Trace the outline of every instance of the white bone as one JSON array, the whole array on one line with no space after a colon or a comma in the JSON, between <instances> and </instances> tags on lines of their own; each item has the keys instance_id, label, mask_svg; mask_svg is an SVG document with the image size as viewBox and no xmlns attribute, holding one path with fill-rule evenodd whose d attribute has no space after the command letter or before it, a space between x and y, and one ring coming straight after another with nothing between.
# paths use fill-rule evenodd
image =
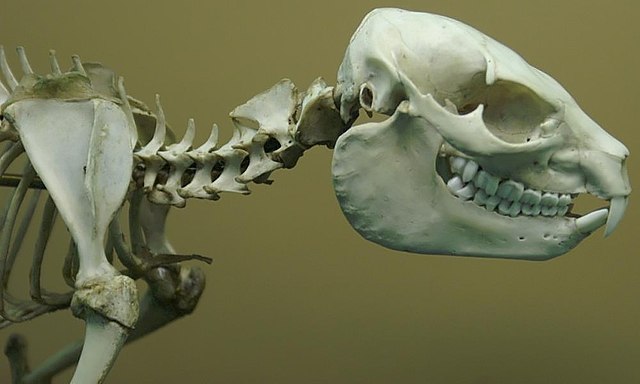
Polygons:
<instances>
[{"instance_id":1,"label":"white bone","mask_svg":"<svg viewBox=\"0 0 640 384\"><path fill-rule=\"evenodd\" d=\"M57 75L61 75L62 73L58 62L56 57L56 53L54 49L49 51L50 65L52 73L52 74Z\"/></svg>"},{"instance_id":2,"label":"white bone","mask_svg":"<svg viewBox=\"0 0 640 384\"><path fill-rule=\"evenodd\" d=\"M521 204L518 200L526 188L553 196L587 192L610 202L607 235L620 223L630 189L625 163L629 151L588 117L564 88L549 76L534 68L512 50L463 23L441 16L389 8L374 10L366 17L352 38L339 71L337 84L342 120L354 121L358 108L392 116L382 123L370 123L351 128L338 139L333 160L334 186L344 213L355 228L366 238L391 248L415 252L534 259L547 259L567 252L592 231L592 224L605 225L603 220L578 221L567 214L569 210L557 206ZM437 169L447 169L449 164L435 165L453 154L472 161L479 166L441 175ZM456 185L453 191L447 190L447 183L470 182L479 170L484 194L471 201L472 189ZM497 191L500 178L504 185L518 187L511 191Z\"/></svg>"},{"instance_id":3,"label":"white bone","mask_svg":"<svg viewBox=\"0 0 640 384\"><path fill-rule=\"evenodd\" d=\"M18 82L14 76L7 61L6 55L3 46L0 45L0 69L8 87L12 91L17 87ZM4 85L2 88L4 89Z\"/></svg>"},{"instance_id":4,"label":"white bone","mask_svg":"<svg viewBox=\"0 0 640 384\"><path fill-rule=\"evenodd\" d=\"M18 56L23 72L25 75L29 75L34 73L32 68L31 67L29 62L25 51L23 47L20 46L16 48Z\"/></svg>"}]
</instances>

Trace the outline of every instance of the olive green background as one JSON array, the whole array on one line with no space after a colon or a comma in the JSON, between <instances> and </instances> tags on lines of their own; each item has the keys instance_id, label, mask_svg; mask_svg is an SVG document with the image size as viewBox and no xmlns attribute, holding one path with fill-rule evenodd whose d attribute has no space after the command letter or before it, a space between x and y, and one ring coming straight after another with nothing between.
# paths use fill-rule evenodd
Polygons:
<instances>
[{"instance_id":1,"label":"olive green background","mask_svg":"<svg viewBox=\"0 0 640 384\"><path fill-rule=\"evenodd\" d=\"M388 250L361 239L343 218L331 188L329 149L317 148L306 153L295 169L276 172L273 186L254 186L250 197L226 195L218 202L190 201L187 208L171 213L169 229L177 250L214 256L215 264L206 268L208 285L195 314L125 348L106 382L111 383L432 383L456 384L531 383L640 383L640 262L636 248L640 216L633 196L624 221L612 236L604 240L601 230L563 257L543 263L415 255ZM629 1L592 2L582 1L315 1L183 1L175 2L109 1L105 2L4 0L0 8L0 41L11 54L16 45L25 45L34 67L47 72L47 51L54 47L62 61L76 52L86 61L97 60L112 67L125 77L128 93L151 104L154 93L161 93L165 110L176 131L181 133L188 117L196 118L200 142L206 138L210 124L218 121L223 138L230 136L228 111L287 76L303 89L319 75L333 85L347 42L363 16L375 6L393 6L445 14L465 22L496 38L560 81L592 117L631 149L630 169L632 182L639 179L637 157L640 153L638 118L640 3ZM0 344L14 331L28 336L32 366L82 334L82 323L65 311L0 330ZM62 250L51 249L48 281L56 288ZM0 384L10 381L6 360L0 358ZM67 382L71 374L69 370L56 383Z\"/></svg>"}]
</instances>

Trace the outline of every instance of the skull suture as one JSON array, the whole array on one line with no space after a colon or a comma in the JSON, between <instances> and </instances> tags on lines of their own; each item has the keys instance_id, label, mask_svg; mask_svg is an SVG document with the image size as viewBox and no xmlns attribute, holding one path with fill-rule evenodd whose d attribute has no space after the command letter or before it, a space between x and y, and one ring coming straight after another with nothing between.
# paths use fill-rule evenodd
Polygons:
<instances>
[{"instance_id":1,"label":"skull suture","mask_svg":"<svg viewBox=\"0 0 640 384\"><path fill-rule=\"evenodd\" d=\"M339 71L337 91L343 120L353 122L359 108L392 116L385 121L354 126L340 137L335 148L333 164L334 187L343 211L354 228L365 238L390 248L414 252L543 260L565 253L606 222L606 235L614 230L623 215L630 190L625 161L629 151L586 115L567 92L552 78L529 65L513 51L467 25L442 16L391 9L379 9L368 15L353 36ZM571 212L572 200L579 193L588 193L610 202L610 206L579 217Z\"/></svg>"}]
</instances>

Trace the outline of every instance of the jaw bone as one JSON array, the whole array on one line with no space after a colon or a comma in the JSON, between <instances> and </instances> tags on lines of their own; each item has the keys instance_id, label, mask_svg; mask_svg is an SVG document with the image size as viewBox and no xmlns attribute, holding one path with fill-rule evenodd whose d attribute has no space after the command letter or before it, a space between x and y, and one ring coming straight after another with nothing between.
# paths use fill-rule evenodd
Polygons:
<instances>
[{"instance_id":1,"label":"jaw bone","mask_svg":"<svg viewBox=\"0 0 640 384\"><path fill-rule=\"evenodd\" d=\"M354 121L358 108L391 116L387 121L355 126L339 138L333 158L334 187L343 211L353 226L366 238L390 248L414 252L527 259L547 259L567 252L593 231L607 223L606 234L610 234L620 222L630 190L625 163L629 151L586 115L564 88L553 79L530 65L512 50L467 25L442 16L391 9L378 9L368 14L351 39L338 74L341 116L344 121ZM571 198L579 193L587 193L610 202L610 207L578 218L571 211ZM454 174L443 175L441 162L447 156L459 156L465 167Z\"/></svg>"}]
</instances>

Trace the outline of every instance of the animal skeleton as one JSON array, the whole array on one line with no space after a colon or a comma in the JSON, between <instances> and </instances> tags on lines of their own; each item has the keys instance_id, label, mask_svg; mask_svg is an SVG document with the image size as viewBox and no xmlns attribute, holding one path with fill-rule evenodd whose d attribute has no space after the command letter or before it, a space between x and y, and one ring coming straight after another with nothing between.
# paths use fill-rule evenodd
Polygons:
<instances>
[{"instance_id":1,"label":"animal skeleton","mask_svg":"<svg viewBox=\"0 0 640 384\"><path fill-rule=\"evenodd\" d=\"M439 16L383 8L368 15L351 40L334 89L319 79L301 93L286 79L231 112L235 133L229 142L217 147L217 126L203 145L193 148L195 126L191 120L181 141L174 141L157 98L156 113L126 94L122 80L100 65L83 63L75 56L72 70L64 73L51 53L51 75L35 75L22 48L17 50L24 75L18 82L0 49L0 65L6 85L0 88L3 120L0 139L6 142L0 162L4 183L13 186L14 194L4 213L0 252L3 289L43 188L48 192L35 253L31 287L33 302L19 302L4 290L1 311L4 322L27 320L43 313L68 306L88 323L85 344L72 383L102 382L124 342L144 335L194 309L205 285L200 269L179 265L180 261L205 258L193 255L177 255L165 237L164 224L169 206L184 207L188 198L217 200L222 192L248 193L248 182L267 183L273 170L293 167L306 148L319 144L335 147L333 170L336 193L347 218L364 237L388 247L414 252L530 259L544 259L563 254L607 221L607 234L614 230L623 215L630 189L625 167L628 150L591 121L557 82L533 68L507 48L461 23ZM59 213L74 239L65 262L65 279L74 290L66 295L42 291L39 280L41 264L53 221ZM16 382L36 382L48 379L78 356L80 346L29 373L22 358L13 358ZM579 217L571 213L571 195L585 191L612 202L610 207ZM369 123L351 128L360 108L392 116L381 123ZM125 244L116 214L127 200L131 243ZM24 152L27 158L22 175L6 175L7 168ZM132 278L144 278L151 288L139 304ZM113 249L126 269L121 275L111 264ZM24 209L19 209L30 187L36 190Z\"/></svg>"}]
</instances>

